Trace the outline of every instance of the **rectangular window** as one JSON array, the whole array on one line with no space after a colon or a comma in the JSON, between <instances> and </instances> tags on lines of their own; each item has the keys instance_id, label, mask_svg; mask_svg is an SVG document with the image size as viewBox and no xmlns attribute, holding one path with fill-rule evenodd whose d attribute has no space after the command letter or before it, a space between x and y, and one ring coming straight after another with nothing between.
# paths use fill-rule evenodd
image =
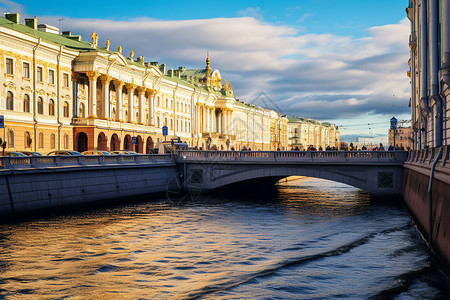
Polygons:
<instances>
[{"instance_id":1,"label":"rectangular window","mask_svg":"<svg viewBox=\"0 0 450 300\"><path fill-rule=\"evenodd\" d=\"M24 62L23 65L23 78L28 78L29 80L30 76L30 64L26 62Z\"/></svg>"},{"instance_id":2,"label":"rectangular window","mask_svg":"<svg viewBox=\"0 0 450 300\"><path fill-rule=\"evenodd\" d=\"M42 82L43 82L43 71L42 67L37 67L37 81Z\"/></svg>"},{"instance_id":3,"label":"rectangular window","mask_svg":"<svg viewBox=\"0 0 450 300\"><path fill-rule=\"evenodd\" d=\"M13 69L14 71L13 64L13 59L9 58L6 58L6 73L9 74L14 74Z\"/></svg>"},{"instance_id":4,"label":"rectangular window","mask_svg":"<svg viewBox=\"0 0 450 300\"><path fill-rule=\"evenodd\" d=\"M64 73L63 76L63 86L68 88L69 86L69 75L66 73Z\"/></svg>"},{"instance_id":5,"label":"rectangular window","mask_svg":"<svg viewBox=\"0 0 450 300\"><path fill-rule=\"evenodd\" d=\"M55 81L54 70L49 70L49 83L51 84L55 84Z\"/></svg>"}]
</instances>

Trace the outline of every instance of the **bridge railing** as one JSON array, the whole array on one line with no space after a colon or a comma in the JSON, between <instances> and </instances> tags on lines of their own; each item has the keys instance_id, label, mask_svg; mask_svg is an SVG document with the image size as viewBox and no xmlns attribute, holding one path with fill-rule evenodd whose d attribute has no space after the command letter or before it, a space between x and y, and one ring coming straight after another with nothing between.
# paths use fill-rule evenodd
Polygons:
<instances>
[{"instance_id":1,"label":"bridge railing","mask_svg":"<svg viewBox=\"0 0 450 300\"><path fill-rule=\"evenodd\" d=\"M421 150L414 150L410 151L406 163L432 167L431 166L438 155L441 148L442 148L442 153L440 158L437 164L437 167L444 167L450 165L450 146L442 146L442 147L423 149Z\"/></svg>"},{"instance_id":2,"label":"bridge railing","mask_svg":"<svg viewBox=\"0 0 450 300\"><path fill-rule=\"evenodd\" d=\"M178 157L183 160L194 161L281 161L294 161L327 162L347 162L366 161L389 162L402 162L406 160L408 155L408 151L212 151L190 150L179 150Z\"/></svg>"},{"instance_id":3,"label":"bridge railing","mask_svg":"<svg viewBox=\"0 0 450 300\"><path fill-rule=\"evenodd\" d=\"M0 169L14 169L35 168L39 168L79 166L96 166L115 165L138 164L146 164L166 162L172 162L172 157L168 154L160 154L156 155L106 155L78 156L36 156L14 157L0 157Z\"/></svg>"}]
</instances>

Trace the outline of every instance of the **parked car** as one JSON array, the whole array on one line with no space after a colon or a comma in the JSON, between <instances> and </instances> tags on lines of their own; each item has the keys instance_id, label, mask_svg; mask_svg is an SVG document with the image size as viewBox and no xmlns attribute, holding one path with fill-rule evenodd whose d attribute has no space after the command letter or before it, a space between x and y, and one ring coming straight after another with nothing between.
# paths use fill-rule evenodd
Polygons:
<instances>
[{"instance_id":1,"label":"parked car","mask_svg":"<svg viewBox=\"0 0 450 300\"><path fill-rule=\"evenodd\" d=\"M116 151L111 151L110 153L114 155L133 155L137 154L137 153L133 151L123 150L118 150Z\"/></svg>"},{"instance_id":2,"label":"parked car","mask_svg":"<svg viewBox=\"0 0 450 300\"><path fill-rule=\"evenodd\" d=\"M79 156L84 155L79 152L75 151L61 150L56 150L58 151L53 151L48 153L47 155L50 156L54 156L61 155L59 156L72 155Z\"/></svg>"},{"instance_id":3,"label":"parked car","mask_svg":"<svg viewBox=\"0 0 450 300\"><path fill-rule=\"evenodd\" d=\"M42 154L38 152L30 151L18 151L21 153L25 155L26 156L42 156Z\"/></svg>"},{"instance_id":4,"label":"parked car","mask_svg":"<svg viewBox=\"0 0 450 300\"><path fill-rule=\"evenodd\" d=\"M106 151L92 150L87 151L81 152L81 154L86 155L110 155L112 154Z\"/></svg>"},{"instance_id":5,"label":"parked car","mask_svg":"<svg viewBox=\"0 0 450 300\"><path fill-rule=\"evenodd\" d=\"M19 152L15 151L5 151L4 154L4 156L15 156L24 157L27 156ZM0 150L0 156L3 156L3 151Z\"/></svg>"}]
</instances>

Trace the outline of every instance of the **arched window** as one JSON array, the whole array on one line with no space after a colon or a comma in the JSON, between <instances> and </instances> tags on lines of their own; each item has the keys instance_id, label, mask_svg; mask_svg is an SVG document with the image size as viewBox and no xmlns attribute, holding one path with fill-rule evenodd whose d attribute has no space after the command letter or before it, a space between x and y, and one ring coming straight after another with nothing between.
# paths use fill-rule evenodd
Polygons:
<instances>
[{"instance_id":1,"label":"arched window","mask_svg":"<svg viewBox=\"0 0 450 300\"><path fill-rule=\"evenodd\" d=\"M165 107L168 108L169 103L167 97L165 103L166 101L166 103Z\"/></svg>"},{"instance_id":2,"label":"arched window","mask_svg":"<svg viewBox=\"0 0 450 300\"><path fill-rule=\"evenodd\" d=\"M13 108L14 100L13 102L14 97L12 92L8 91L7 93L6 102L6 109L9 110L13 110Z\"/></svg>"},{"instance_id":3,"label":"arched window","mask_svg":"<svg viewBox=\"0 0 450 300\"><path fill-rule=\"evenodd\" d=\"M64 137L64 149L68 149L69 147L69 138L68 134L65 134Z\"/></svg>"},{"instance_id":4,"label":"arched window","mask_svg":"<svg viewBox=\"0 0 450 300\"><path fill-rule=\"evenodd\" d=\"M160 117L157 117L157 127L160 128Z\"/></svg>"},{"instance_id":5,"label":"arched window","mask_svg":"<svg viewBox=\"0 0 450 300\"><path fill-rule=\"evenodd\" d=\"M31 137L29 132L25 132L24 138L24 142L25 148L29 148L31 147L31 143L32 143Z\"/></svg>"},{"instance_id":6,"label":"arched window","mask_svg":"<svg viewBox=\"0 0 450 300\"><path fill-rule=\"evenodd\" d=\"M49 115L54 116L55 114L55 104L53 99L50 99L49 102Z\"/></svg>"},{"instance_id":7,"label":"arched window","mask_svg":"<svg viewBox=\"0 0 450 300\"><path fill-rule=\"evenodd\" d=\"M85 116L85 107L84 103L80 103L79 110L79 117L84 118Z\"/></svg>"},{"instance_id":8,"label":"arched window","mask_svg":"<svg viewBox=\"0 0 450 300\"><path fill-rule=\"evenodd\" d=\"M30 98L28 94L24 94L23 105L23 111L26 112L30 112Z\"/></svg>"},{"instance_id":9,"label":"arched window","mask_svg":"<svg viewBox=\"0 0 450 300\"><path fill-rule=\"evenodd\" d=\"M13 148L15 147L14 138L14 131L12 130L8 130L8 135L7 139L8 137L7 143L9 148Z\"/></svg>"},{"instance_id":10,"label":"arched window","mask_svg":"<svg viewBox=\"0 0 450 300\"><path fill-rule=\"evenodd\" d=\"M158 95L157 100L157 106L160 106L160 98Z\"/></svg>"},{"instance_id":11,"label":"arched window","mask_svg":"<svg viewBox=\"0 0 450 300\"><path fill-rule=\"evenodd\" d=\"M64 103L63 110L63 116L67 118L69 117L69 104L66 100Z\"/></svg>"},{"instance_id":12,"label":"arched window","mask_svg":"<svg viewBox=\"0 0 450 300\"><path fill-rule=\"evenodd\" d=\"M44 148L44 135L41 131L39 134L39 140L38 147L40 148Z\"/></svg>"},{"instance_id":13,"label":"arched window","mask_svg":"<svg viewBox=\"0 0 450 300\"><path fill-rule=\"evenodd\" d=\"M55 146L56 142L55 139L55 135L53 132L50 137L50 145L51 149L55 149L56 148Z\"/></svg>"},{"instance_id":14,"label":"arched window","mask_svg":"<svg viewBox=\"0 0 450 300\"><path fill-rule=\"evenodd\" d=\"M37 106L37 110L38 114L43 114L43 98L41 97L38 98Z\"/></svg>"},{"instance_id":15,"label":"arched window","mask_svg":"<svg viewBox=\"0 0 450 300\"><path fill-rule=\"evenodd\" d=\"M172 129L172 131L174 127L173 120L174 119L169 120L171 121L170 124L170 129Z\"/></svg>"}]
</instances>

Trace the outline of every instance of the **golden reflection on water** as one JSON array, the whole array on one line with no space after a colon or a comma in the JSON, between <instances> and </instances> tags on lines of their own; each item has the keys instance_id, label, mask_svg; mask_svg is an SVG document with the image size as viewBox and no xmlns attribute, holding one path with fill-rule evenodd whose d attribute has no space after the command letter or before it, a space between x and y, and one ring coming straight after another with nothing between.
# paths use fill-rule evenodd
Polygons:
<instances>
[{"instance_id":1,"label":"golden reflection on water","mask_svg":"<svg viewBox=\"0 0 450 300\"><path fill-rule=\"evenodd\" d=\"M228 203L220 207L218 213L204 206L190 206L180 207L153 203L101 210L79 215L69 215L15 224L2 225L0 243L1 255L0 288L4 291L3 295L16 299L51 299L69 296L73 299L137 299L143 297L149 299L188 298L191 291L201 290L207 286L224 284L230 277L238 277L249 272L257 272L273 263L269 253L276 252L283 246L268 240L267 232L275 241L279 234L278 219L264 223L266 233L254 233L251 218L260 218L257 214L253 216L254 207L239 208L248 209L249 219L238 217L232 213L237 207ZM336 191L329 183L304 179L280 184L278 204L289 214L358 214L366 210L369 205L368 196L364 194L355 196L355 188L340 188ZM300 196L298 192L298 185L307 185ZM336 192L340 193L337 199Z\"/></svg>"}]
</instances>

